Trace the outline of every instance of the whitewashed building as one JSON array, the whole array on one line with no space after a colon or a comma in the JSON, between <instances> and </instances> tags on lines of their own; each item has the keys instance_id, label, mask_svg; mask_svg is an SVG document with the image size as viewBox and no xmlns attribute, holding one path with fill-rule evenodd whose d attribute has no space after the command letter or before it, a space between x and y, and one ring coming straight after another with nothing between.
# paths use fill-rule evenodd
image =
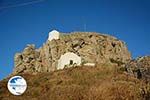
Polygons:
<instances>
[{"instance_id":1,"label":"whitewashed building","mask_svg":"<svg viewBox=\"0 0 150 100\"><path fill-rule=\"evenodd\" d=\"M54 39L59 39L59 37L60 33L58 31L54 30L50 32L49 31L49 35L48 40L50 41Z\"/></svg>"},{"instance_id":2,"label":"whitewashed building","mask_svg":"<svg viewBox=\"0 0 150 100\"><path fill-rule=\"evenodd\" d=\"M62 54L59 60L58 59L58 64L57 69L62 69L67 65L74 65L74 64L78 66L81 65L81 57L80 57L74 53L70 52L65 53L63 56Z\"/></svg>"}]
</instances>

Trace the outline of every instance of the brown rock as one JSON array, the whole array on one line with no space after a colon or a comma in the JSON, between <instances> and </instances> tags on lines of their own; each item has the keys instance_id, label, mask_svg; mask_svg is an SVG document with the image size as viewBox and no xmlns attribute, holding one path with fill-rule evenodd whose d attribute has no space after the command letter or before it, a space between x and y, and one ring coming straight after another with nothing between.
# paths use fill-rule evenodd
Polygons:
<instances>
[{"instance_id":1,"label":"brown rock","mask_svg":"<svg viewBox=\"0 0 150 100\"><path fill-rule=\"evenodd\" d=\"M142 57L138 57L137 59L132 60L128 63L126 65L127 72L129 72L129 73L134 75L136 78L143 79L146 81L149 81L150 83L150 56L146 56Z\"/></svg>"},{"instance_id":2,"label":"brown rock","mask_svg":"<svg viewBox=\"0 0 150 100\"><path fill-rule=\"evenodd\" d=\"M98 33L88 32L73 32L75 33L61 35L60 37L61 38L57 40L47 41L41 48L37 49L36 50L34 45L28 45L24 50L22 53L17 53L15 56L15 67L14 72L18 73L19 72L34 72L32 73L41 72L48 72L56 70L58 62L58 60L61 56L62 55L67 52L72 52L76 54L82 58L82 63L88 63L103 64L108 63L112 64L116 64L117 62L121 62L122 65L131 59L131 56L124 42L121 41L111 36Z\"/></svg>"}]
</instances>

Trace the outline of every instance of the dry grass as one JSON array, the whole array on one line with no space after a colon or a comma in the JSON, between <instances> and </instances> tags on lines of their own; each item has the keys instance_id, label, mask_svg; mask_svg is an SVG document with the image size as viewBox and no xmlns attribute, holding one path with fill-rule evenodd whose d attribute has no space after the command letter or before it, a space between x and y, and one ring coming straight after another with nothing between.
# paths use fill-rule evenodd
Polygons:
<instances>
[{"instance_id":1,"label":"dry grass","mask_svg":"<svg viewBox=\"0 0 150 100\"><path fill-rule=\"evenodd\" d=\"M148 95L150 94L150 85L147 84L131 76L129 76L125 73L117 70L119 69L114 67L116 66L105 66L91 67L81 66L83 67L71 68L62 70L49 73L40 73L36 75L24 74L21 75L26 79L28 84L28 88L26 92L23 95L19 96L14 96L8 92L7 88L6 87L7 79L0 82L0 100L52 100L143 100L144 98L149 99Z\"/></svg>"}]
</instances>

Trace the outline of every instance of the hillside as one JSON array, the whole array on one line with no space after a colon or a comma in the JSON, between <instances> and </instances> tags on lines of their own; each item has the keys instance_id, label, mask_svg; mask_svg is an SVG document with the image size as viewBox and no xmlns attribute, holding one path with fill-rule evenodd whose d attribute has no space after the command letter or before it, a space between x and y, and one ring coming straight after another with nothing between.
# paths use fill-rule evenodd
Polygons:
<instances>
[{"instance_id":1,"label":"hillside","mask_svg":"<svg viewBox=\"0 0 150 100\"><path fill-rule=\"evenodd\" d=\"M116 66L112 66L102 65L104 66L90 67L85 66L79 67L66 69L53 72L44 73L40 73L35 75L31 74L18 74L24 77L27 81L28 87L27 91L22 95L20 96L14 96L7 90L6 86L8 79L8 78L3 80L0 84L0 99L3 100L29 100L27 99L34 100L43 100L41 99L48 100L143 100L144 98L147 100L150 96L149 94L150 92L149 84L147 84L141 80L139 80L129 75L119 68L114 67Z\"/></svg>"}]
</instances>

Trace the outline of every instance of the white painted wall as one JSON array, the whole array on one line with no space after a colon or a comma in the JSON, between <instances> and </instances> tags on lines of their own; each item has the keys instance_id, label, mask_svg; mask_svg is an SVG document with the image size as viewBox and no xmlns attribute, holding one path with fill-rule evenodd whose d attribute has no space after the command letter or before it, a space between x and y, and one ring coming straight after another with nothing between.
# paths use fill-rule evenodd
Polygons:
<instances>
[{"instance_id":1,"label":"white painted wall","mask_svg":"<svg viewBox=\"0 0 150 100\"><path fill-rule=\"evenodd\" d=\"M88 66L95 66L95 63L86 63L83 65Z\"/></svg>"},{"instance_id":2,"label":"white painted wall","mask_svg":"<svg viewBox=\"0 0 150 100\"><path fill-rule=\"evenodd\" d=\"M70 52L65 53L63 56L62 54L59 60L58 59L58 64L57 69L62 69L66 66L64 65L69 65L70 64L70 60L73 60L73 63L76 63L76 65L80 65L81 63L81 57L80 57L74 53Z\"/></svg>"},{"instance_id":3,"label":"white painted wall","mask_svg":"<svg viewBox=\"0 0 150 100\"><path fill-rule=\"evenodd\" d=\"M59 39L59 35L60 33L58 31L54 30L50 32L49 31L49 35L48 40L50 41L54 39Z\"/></svg>"}]
</instances>

